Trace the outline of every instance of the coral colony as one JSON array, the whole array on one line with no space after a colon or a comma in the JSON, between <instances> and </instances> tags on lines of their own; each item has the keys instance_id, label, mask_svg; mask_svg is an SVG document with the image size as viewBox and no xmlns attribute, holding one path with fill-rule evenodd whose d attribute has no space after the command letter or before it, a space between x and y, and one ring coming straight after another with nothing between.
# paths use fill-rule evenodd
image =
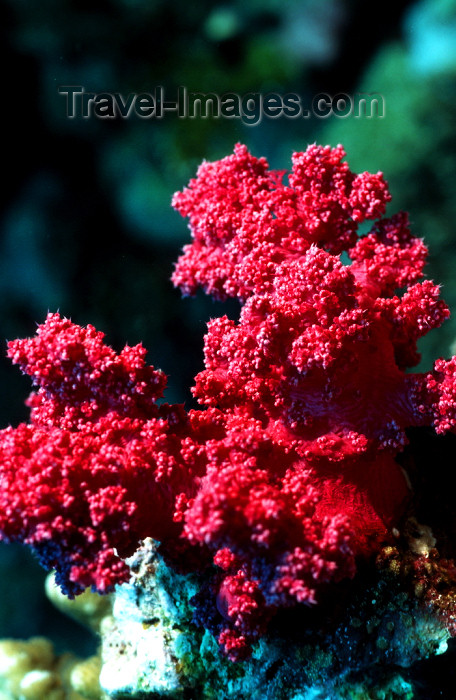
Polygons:
<instances>
[{"instance_id":1,"label":"coral colony","mask_svg":"<svg viewBox=\"0 0 456 700\"><path fill-rule=\"evenodd\" d=\"M113 628L120 639L134 589L136 613L145 605L156 636L143 661L125 681L137 639L125 630L123 670L101 675L108 697L247 697L270 698L345 697L346 688L389 687L390 697L413 697L410 683L396 669L443 650L454 627L456 571L444 533L444 515L436 526L422 520L426 473L415 463L410 445L416 435L439 436L456 430L456 359L436 361L432 372L405 373L419 361L416 342L450 315L437 286L422 276L427 250L422 240L411 235L405 212L383 219L390 196L382 174L351 173L342 148L313 146L293 156L291 173L269 170L267 161L237 144L233 154L215 163L204 162L187 188L173 196L173 207L189 220L192 239L176 265L172 281L188 296L201 289L219 300L235 297L242 303L238 322L225 316L210 320L204 346L205 369L197 375L192 391L202 408L195 410L159 402L167 382L164 374L145 363L145 349L140 345L115 353L92 325L83 328L52 312L33 338L9 342L8 355L33 381L30 422L0 432L0 528L2 540L27 543L47 569L55 569L56 583L71 598L89 587L103 594L117 589L115 609L104 638L104 666L113 665ZM368 233L358 234L357 227L368 219L374 222Z\"/></svg>"}]
</instances>

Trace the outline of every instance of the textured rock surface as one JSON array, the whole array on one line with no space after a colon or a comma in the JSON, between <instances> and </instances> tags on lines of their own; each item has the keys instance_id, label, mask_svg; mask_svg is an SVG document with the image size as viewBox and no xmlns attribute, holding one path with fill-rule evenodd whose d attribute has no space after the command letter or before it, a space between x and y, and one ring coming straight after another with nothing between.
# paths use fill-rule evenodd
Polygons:
<instances>
[{"instance_id":1,"label":"textured rock surface","mask_svg":"<svg viewBox=\"0 0 456 700\"><path fill-rule=\"evenodd\" d=\"M221 653L212 634L192 624L190 600L197 589L196 582L169 569L150 540L128 561L134 573L131 583L118 586L112 615L104 619L101 629L103 641L101 685L112 700L131 698L194 698L221 700L309 700L313 698L413 698L411 684L396 670L428 656L445 652L449 633L437 618L409 598L391 573L369 571L372 581L354 580L350 592L343 588L344 606L331 601L326 608L326 616L338 615L334 623L324 619L325 626L305 607L286 618L254 647L252 658L244 663L231 663Z\"/></svg>"}]
</instances>

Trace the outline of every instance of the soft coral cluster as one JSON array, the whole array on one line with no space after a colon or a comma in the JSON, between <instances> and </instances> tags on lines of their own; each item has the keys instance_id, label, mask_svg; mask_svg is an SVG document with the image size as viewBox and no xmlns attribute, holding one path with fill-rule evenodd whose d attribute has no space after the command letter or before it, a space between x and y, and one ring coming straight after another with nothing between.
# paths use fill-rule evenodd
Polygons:
<instances>
[{"instance_id":1,"label":"soft coral cluster","mask_svg":"<svg viewBox=\"0 0 456 700\"><path fill-rule=\"evenodd\" d=\"M186 293L194 293L198 285L217 298L236 296L244 300L254 293L262 293L272 285L278 264L294 255L298 257L314 244L336 254L350 247L357 241L356 229L359 223L382 216L390 196L382 174L353 174L342 160L345 154L342 148L309 146L306 152L293 154L293 168L287 185L282 182L285 172L269 171L266 159L253 157L243 145L237 145L233 155L215 163L203 162L198 171L198 175L184 191L174 196L173 205L184 216L189 217L194 243L186 247L173 276L174 282Z\"/></svg>"},{"instance_id":2,"label":"soft coral cluster","mask_svg":"<svg viewBox=\"0 0 456 700\"><path fill-rule=\"evenodd\" d=\"M31 423L2 430L0 444L1 481L0 502L0 528L4 541L20 540L32 546L45 566L56 569L58 583L71 596L91 585L101 592L112 590L114 584L128 580L129 570L121 557L132 553L140 540L152 532L159 539L165 530L170 536L174 500L169 491L173 484L191 483L191 469L183 470L180 454L182 440L189 439L188 419L180 407L156 406L165 384L164 374L145 364L143 346L127 347L118 355L103 342L103 335L92 327L82 328L56 314L50 314L34 338L9 342L9 355L33 380L38 390L30 395Z\"/></svg>"},{"instance_id":3,"label":"soft coral cluster","mask_svg":"<svg viewBox=\"0 0 456 700\"><path fill-rule=\"evenodd\" d=\"M405 374L418 361L417 340L449 315L435 284L421 279L427 251L422 241L411 235L405 213L382 219L390 196L382 174L351 173L341 148L310 146L305 153L295 153L288 181L238 144L233 155L214 163L204 163L188 188L174 196L174 206L189 219L194 243L186 246L173 275L174 283L191 295L200 286L218 298L237 297L243 304L238 322L224 317L210 321L205 342L205 369L197 375L193 392L203 409L186 412L182 407L155 404L164 387L164 375L145 365L143 348L127 348L117 356L92 327L83 329L52 313L35 339L10 343L9 354L40 388L31 398L31 424L3 430L0 441L0 530L2 538L30 543L47 565L56 566L61 584L72 594L89 584L104 592L128 576L123 560L146 535L159 540L171 563L184 549L200 551L199 567L207 572L200 595L195 597L196 617L217 635L221 646L232 659L243 659L276 612L285 607L316 602L324 586L355 574L357 557L367 557L386 540L404 512L410 494L405 475L395 459L406 443L406 427L428 425L443 433L456 427L455 360L438 360L432 373ZM376 220L369 234L358 236L358 225L368 219Z\"/></svg>"}]
</instances>

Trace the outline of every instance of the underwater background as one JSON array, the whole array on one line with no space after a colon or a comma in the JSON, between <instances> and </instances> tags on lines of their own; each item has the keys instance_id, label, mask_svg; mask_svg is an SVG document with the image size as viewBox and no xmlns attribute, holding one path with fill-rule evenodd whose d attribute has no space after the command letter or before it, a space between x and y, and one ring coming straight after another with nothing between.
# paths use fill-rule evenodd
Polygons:
<instances>
[{"instance_id":1,"label":"underwater background","mask_svg":"<svg viewBox=\"0 0 456 700\"><path fill-rule=\"evenodd\" d=\"M30 336L49 310L58 311L80 325L93 323L116 349L142 341L149 351L148 360L169 374L167 401L192 403L189 388L202 365L202 338L208 318L220 315L222 306L199 294L196 301L183 300L169 279L181 247L189 240L186 224L170 205L172 194L186 184L200 162L225 157L239 140L256 156L266 156L272 168L289 168L291 152L305 150L308 143L344 144L352 171L384 171L393 197L388 212L409 211L413 234L424 237L431 250L427 276L443 286L442 295L454 313L444 326L423 339L421 370L430 369L434 358L452 354L456 340L456 127L456 0L401 1L374 6L359 0L254 0L225 3L154 0L41 0L4 0L0 6L0 50L3 69L4 173L1 195L0 264L0 339ZM67 118L65 97L58 90L59 86L82 85L87 92L151 93L160 85L169 100L174 100L180 85L194 92L298 94L306 106L318 94L379 93L384 101L384 116L368 118L333 113L325 117L260 119L251 125L240 119L208 118L183 119L169 112L161 119L127 119ZM3 545L0 549L0 637L50 636L59 648L88 654L97 644L84 631L52 610L42 591L45 573L24 549ZM448 653L408 669L418 698L454 698L456 643L452 640ZM0 351L0 428L27 419L24 401L31 387Z\"/></svg>"}]
</instances>

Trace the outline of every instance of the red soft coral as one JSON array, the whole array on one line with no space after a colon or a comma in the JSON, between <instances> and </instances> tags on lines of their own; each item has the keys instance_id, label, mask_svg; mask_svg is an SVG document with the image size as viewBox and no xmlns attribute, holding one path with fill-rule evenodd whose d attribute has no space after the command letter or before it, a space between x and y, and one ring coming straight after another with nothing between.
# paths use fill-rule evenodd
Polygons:
<instances>
[{"instance_id":1,"label":"red soft coral","mask_svg":"<svg viewBox=\"0 0 456 700\"><path fill-rule=\"evenodd\" d=\"M155 404L164 387L164 375L145 365L142 346L115 353L92 326L83 329L52 313L33 339L10 343L9 354L39 387L30 400L31 424L7 429L0 435L0 531L3 538L30 543L46 565L56 567L61 585L71 594L90 584L103 592L128 576L123 559L147 535L160 541L170 563L175 563L185 548L198 552L187 564L207 571L195 601L195 618L212 630L231 659L245 659L252 643L265 633L269 621L280 609L317 602L324 587L355 574L357 558L371 556L399 522L410 496L407 480L396 458L407 442L406 429L411 426L433 426L439 432L456 429L456 362L439 360L428 374L405 374L418 361L417 340L449 316L436 285L421 278L427 251L421 240L411 235L406 214L383 218L390 196L382 174L353 174L343 159L344 149L315 146L295 155L288 181L238 144L233 155L215 163L203 163L188 188L174 196L174 206L189 219L193 240L178 263L172 280L188 295L201 286L217 298L238 297L243 304L238 322L224 317L210 321L205 341L205 369L197 375L193 392L203 409L186 413L182 407ZM357 226L367 219L378 219L370 232L358 237Z\"/></svg>"},{"instance_id":2,"label":"red soft coral","mask_svg":"<svg viewBox=\"0 0 456 700\"><path fill-rule=\"evenodd\" d=\"M8 345L8 355L22 370L33 378L33 384L40 389L29 399L34 423L74 429L111 411L130 418L151 416L156 414L155 400L162 396L166 381L165 375L160 371L146 365L144 360L146 351L140 344L134 347L126 346L119 355L103 342L104 334L90 325L83 328L56 314L50 313L45 324L38 327L36 338L13 340Z\"/></svg>"},{"instance_id":3,"label":"red soft coral","mask_svg":"<svg viewBox=\"0 0 456 700\"><path fill-rule=\"evenodd\" d=\"M390 197L382 175L365 173L355 176L342 160L345 154L341 145L335 149L313 145L305 152L293 154L293 166L288 185L282 182L283 172L270 171L266 160L253 157L244 146L238 144L233 154L216 163L202 163L196 179L192 180L188 188L174 196L173 204L182 215L189 217L194 243L186 247L174 270L173 281L187 294L193 294L199 285L220 300L232 295L245 301L252 293L264 291L273 280L276 264L289 259L290 255L303 253L314 243L333 253L339 253L355 244L357 225L366 219L375 219L383 214Z\"/></svg>"},{"instance_id":4,"label":"red soft coral","mask_svg":"<svg viewBox=\"0 0 456 700\"><path fill-rule=\"evenodd\" d=\"M173 535L174 490L192 489L192 462L188 448L185 469L180 455L183 443L192 441L185 412L179 407L157 407L155 401L162 393L165 382L164 374L145 364L143 347L126 348L118 355L103 342L103 335L90 326L82 328L56 314L50 314L34 338L9 343L9 354L33 379L39 391L31 395L31 424L3 430L0 441L0 530L4 540L21 540L32 546L45 566L56 569L58 582L71 596L90 585L102 592L111 590L115 584L128 579L129 570L121 558L133 553L140 540L150 535L158 539Z\"/></svg>"}]
</instances>

